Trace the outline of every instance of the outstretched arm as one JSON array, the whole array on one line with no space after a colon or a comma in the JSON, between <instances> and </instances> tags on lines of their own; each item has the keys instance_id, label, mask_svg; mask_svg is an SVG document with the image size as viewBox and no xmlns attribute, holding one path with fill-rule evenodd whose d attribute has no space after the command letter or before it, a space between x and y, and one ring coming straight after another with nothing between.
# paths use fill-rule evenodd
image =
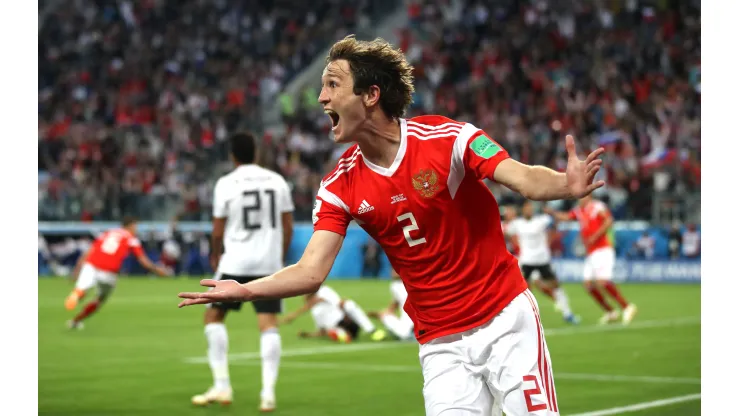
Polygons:
<instances>
[{"instance_id":1,"label":"outstretched arm","mask_svg":"<svg viewBox=\"0 0 740 416\"><path fill-rule=\"evenodd\" d=\"M317 230L312 236L300 260L295 264L284 268L273 275L241 285L232 280L222 280L218 281L207 279L201 281L201 285L214 288L206 292L185 292L177 295L184 299L178 307L216 302L233 301L251 301L255 300L285 298L316 292L328 275L344 240L344 236L331 231Z\"/></svg>"},{"instance_id":2,"label":"outstretched arm","mask_svg":"<svg viewBox=\"0 0 740 416\"><path fill-rule=\"evenodd\" d=\"M310 310L313 306L317 304L321 300L316 296L312 296L308 298L300 308L284 316L283 318L279 319L279 325L283 325L288 324L292 322L296 319Z\"/></svg>"},{"instance_id":3,"label":"outstretched arm","mask_svg":"<svg viewBox=\"0 0 740 416\"><path fill-rule=\"evenodd\" d=\"M607 232L613 223L613 218L608 211L602 211L597 215L603 219L602 225L584 242L584 246L588 247L592 245Z\"/></svg>"},{"instance_id":4,"label":"outstretched arm","mask_svg":"<svg viewBox=\"0 0 740 416\"><path fill-rule=\"evenodd\" d=\"M568 163L565 174L543 166L530 166L509 158L500 162L493 175L494 180L519 193L527 199L541 201L580 198L590 193L604 185L603 181L593 182L594 177L599 170L602 162L598 157L605 151L602 147L593 152L584 160L578 159L573 136L569 135L566 138L566 147L568 154Z\"/></svg>"},{"instance_id":5,"label":"outstretched arm","mask_svg":"<svg viewBox=\"0 0 740 416\"><path fill-rule=\"evenodd\" d=\"M163 277L169 275L169 271L162 267L155 265L144 253L139 253L136 257L138 262L146 269L151 272Z\"/></svg>"},{"instance_id":6,"label":"outstretched arm","mask_svg":"<svg viewBox=\"0 0 740 416\"><path fill-rule=\"evenodd\" d=\"M302 338L319 338L323 337L327 335L326 331L323 329L319 329L311 332L307 331L299 331L298 336Z\"/></svg>"},{"instance_id":7,"label":"outstretched arm","mask_svg":"<svg viewBox=\"0 0 740 416\"><path fill-rule=\"evenodd\" d=\"M571 214L568 212L557 211L552 208L548 206L543 207L543 212L548 215L549 215L555 219L555 221L561 222L566 221L572 220Z\"/></svg>"}]
</instances>

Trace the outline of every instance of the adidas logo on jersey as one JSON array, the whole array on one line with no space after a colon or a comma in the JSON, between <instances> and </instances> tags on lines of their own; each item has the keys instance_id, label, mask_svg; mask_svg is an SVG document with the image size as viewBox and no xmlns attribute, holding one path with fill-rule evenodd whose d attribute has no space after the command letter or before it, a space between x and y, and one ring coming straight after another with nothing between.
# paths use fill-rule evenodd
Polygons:
<instances>
[{"instance_id":1,"label":"adidas logo on jersey","mask_svg":"<svg viewBox=\"0 0 740 416\"><path fill-rule=\"evenodd\" d=\"M358 214L363 214L374 210L375 208L371 205L365 200L363 200L358 210Z\"/></svg>"}]
</instances>

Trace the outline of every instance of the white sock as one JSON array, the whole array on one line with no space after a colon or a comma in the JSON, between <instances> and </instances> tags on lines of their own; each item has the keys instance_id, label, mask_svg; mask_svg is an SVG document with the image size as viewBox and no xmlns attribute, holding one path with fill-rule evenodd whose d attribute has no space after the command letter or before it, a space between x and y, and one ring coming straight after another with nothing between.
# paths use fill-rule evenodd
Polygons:
<instances>
[{"instance_id":1,"label":"white sock","mask_svg":"<svg viewBox=\"0 0 740 416\"><path fill-rule=\"evenodd\" d=\"M260 351L262 366L262 386L261 399L275 400L275 387L277 379L281 353L281 338L277 328L270 328L261 333L260 344Z\"/></svg>"},{"instance_id":2,"label":"white sock","mask_svg":"<svg viewBox=\"0 0 740 416\"><path fill-rule=\"evenodd\" d=\"M392 334L401 339L409 339L413 333L413 326L405 325L403 321L398 317L392 314L384 314L379 318L384 325Z\"/></svg>"},{"instance_id":3,"label":"white sock","mask_svg":"<svg viewBox=\"0 0 740 416\"><path fill-rule=\"evenodd\" d=\"M214 381L214 388L222 390L230 388L230 384L227 353L228 353L228 336L226 328L223 323L210 323L205 325L205 333L208 344L208 359Z\"/></svg>"},{"instance_id":4,"label":"white sock","mask_svg":"<svg viewBox=\"0 0 740 416\"><path fill-rule=\"evenodd\" d=\"M366 314L358 304L351 300L345 300L343 308L344 310L354 322L358 324L363 331L367 333L371 333L375 331L375 327Z\"/></svg>"},{"instance_id":5,"label":"white sock","mask_svg":"<svg viewBox=\"0 0 740 416\"><path fill-rule=\"evenodd\" d=\"M553 295L554 299L564 316L567 316L572 314L569 304L569 300L564 290L560 287L553 289Z\"/></svg>"}]
</instances>

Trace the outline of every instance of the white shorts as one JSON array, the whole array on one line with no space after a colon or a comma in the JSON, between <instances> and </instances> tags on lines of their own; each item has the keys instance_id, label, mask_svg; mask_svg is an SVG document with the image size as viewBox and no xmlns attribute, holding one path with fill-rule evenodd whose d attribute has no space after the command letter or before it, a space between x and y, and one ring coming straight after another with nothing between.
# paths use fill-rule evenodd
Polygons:
<instances>
[{"instance_id":1,"label":"white shorts","mask_svg":"<svg viewBox=\"0 0 740 416\"><path fill-rule=\"evenodd\" d=\"M549 354L540 321L538 308L535 298L529 290L525 290L489 322L477 328L457 334L441 337L420 346L420 358L424 380L423 392L427 416L450 416L501 415L502 410L509 416L531 415L546 416L559 415Z\"/></svg>"},{"instance_id":2,"label":"white shorts","mask_svg":"<svg viewBox=\"0 0 740 416\"><path fill-rule=\"evenodd\" d=\"M108 296L115 287L117 278L116 274L108 271L100 270L88 263L84 263L81 269L75 286L79 290L87 291L96 285L99 297L104 298Z\"/></svg>"},{"instance_id":3,"label":"white shorts","mask_svg":"<svg viewBox=\"0 0 740 416\"><path fill-rule=\"evenodd\" d=\"M337 327L340 321L344 320L345 314L341 306L342 300L338 293L328 286L322 285L315 295L322 300L311 308L311 313L317 329L333 329Z\"/></svg>"},{"instance_id":4,"label":"white shorts","mask_svg":"<svg viewBox=\"0 0 740 416\"><path fill-rule=\"evenodd\" d=\"M584 280L588 281L596 279L602 279L611 280L613 277L613 273L615 265L616 255L614 248L610 247L605 247L596 250L588 255L587 256L584 263Z\"/></svg>"}]
</instances>

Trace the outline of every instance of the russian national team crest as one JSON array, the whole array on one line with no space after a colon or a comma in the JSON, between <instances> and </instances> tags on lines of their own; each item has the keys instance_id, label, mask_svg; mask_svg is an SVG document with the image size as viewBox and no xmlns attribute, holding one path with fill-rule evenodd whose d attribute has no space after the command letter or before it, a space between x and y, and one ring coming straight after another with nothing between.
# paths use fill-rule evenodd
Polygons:
<instances>
[{"instance_id":1,"label":"russian national team crest","mask_svg":"<svg viewBox=\"0 0 740 416\"><path fill-rule=\"evenodd\" d=\"M431 169L423 169L411 178L414 189L420 193L420 195L426 198L431 198L440 190L440 186L438 183L438 177L435 171Z\"/></svg>"}]
</instances>

